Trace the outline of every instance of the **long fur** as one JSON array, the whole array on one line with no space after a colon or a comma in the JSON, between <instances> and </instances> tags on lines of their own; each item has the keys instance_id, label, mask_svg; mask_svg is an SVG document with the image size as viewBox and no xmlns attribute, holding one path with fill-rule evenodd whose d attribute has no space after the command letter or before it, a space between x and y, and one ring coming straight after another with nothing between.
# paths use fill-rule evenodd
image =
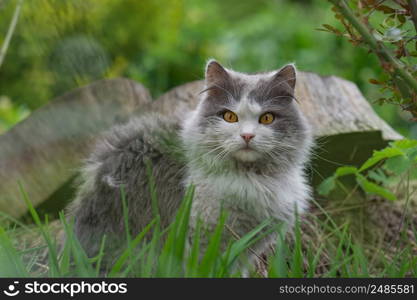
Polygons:
<instances>
[{"instance_id":1,"label":"long fur","mask_svg":"<svg viewBox=\"0 0 417 300\"><path fill-rule=\"evenodd\" d=\"M82 173L81 182L76 199L69 209L69 216L75 220L75 233L90 257L97 254L102 236L107 235L110 251L116 252L123 244L125 232L121 199L121 188L125 191L129 212L129 226L132 234L138 234L153 217L147 171L147 161L151 163L158 194L159 209L163 226L168 225L174 216L186 188L192 183L196 188L192 207L190 228L192 233L199 217L209 228L214 227L223 208L229 211L228 228L241 237L267 218L272 218L292 226L296 212L303 213L308 206L311 190L306 180L304 167L309 158L312 139L310 128L294 100L294 89L296 77L294 65L288 65L276 71L251 75L229 70L212 60L206 66L206 86L196 110L184 116L184 122L179 126L163 116L153 115L134 119L124 126L118 126L104 136L88 159ZM272 112L276 116L272 124L264 125L258 121L264 112ZM225 110L233 111L239 118L238 122L228 123L221 116ZM259 242L255 247L257 251L263 252L271 242L268 238ZM248 144L251 150L243 149L246 145L240 134L251 134L255 136ZM179 138L179 148L174 149L178 143L170 142L173 136Z\"/></svg>"},{"instance_id":2,"label":"long fur","mask_svg":"<svg viewBox=\"0 0 417 300\"><path fill-rule=\"evenodd\" d=\"M187 175L184 181L185 185L194 184L196 188L192 211L193 221L199 217L207 224L216 224L220 210L225 207L230 213L229 224L234 232L242 236L266 219L272 218L283 222L292 227L296 210L301 214L308 208L311 191L306 179L304 167L309 158L310 149L312 145L312 137L310 128L300 111L293 95L293 87L276 90L277 86L284 85L289 80L295 81L295 73L287 72L280 78L275 78L281 71L252 75L248 75L223 68L214 61L209 61L206 73L210 71L221 78L217 82L214 75L206 74L206 88L208 92L202 98L197 108L184 122L181 134L187 159ZM239 134L250 132L256 136L250 141L256 153L249 153L239 150L245 144ZM239 121L235 123L225 122L217 112L225 109L238 113ZM264 112L276 112L276 117L273 123L269 125L259 124L259 116ZM261 253L269 246L270 239L265 239L256 245L256 249ZM209 93L214 85L222 87L213 94ZM293 64L287 67L295 70ZM233 89L223 93L228 87ZM221 75L222 69L227 73ZM219 69L212 72L212 68Z\"/></svg>"}]
</instances>

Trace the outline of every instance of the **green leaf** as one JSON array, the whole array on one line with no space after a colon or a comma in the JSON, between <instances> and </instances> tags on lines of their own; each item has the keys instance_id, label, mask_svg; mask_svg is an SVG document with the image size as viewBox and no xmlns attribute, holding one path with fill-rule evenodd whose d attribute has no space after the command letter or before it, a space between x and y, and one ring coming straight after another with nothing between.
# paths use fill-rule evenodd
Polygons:
<instances>
[{"instance_id":1,"label":"green leaf","mask_svg":"<svg viewBox=\"0 0 417 300\"><path fill-rule=\"evenodd\" d=\"M413 161L417 161L417 148L410 148L405 150L407 157L408 155L409 160Z\"/></svg>"},{"instance_id":2,"label":"green leaf","mask_svg":"<svg viewBox=\"0 0 417 300\"><path fill-rule=\"evenodd\" d=\"M290 249L289 251L288 246L285 240L285 237L281 232L276 240L275 251L275 255L274 255L272 260L269 264L270 269L268 275L269 277L273 278L277 278L288 277L288 262L286 258L289 256Z\"/></svg>"},{"instance_id":3,"label":"green leaf","mask_svg":"<svg viewBox=\"0 0 417 300\"><path fill-rule=\"evenodd\" d=\"M227 216L226 212L222 212L219 218L219 220L214 230L210 235L208 245L204 254L201 260L199 273L204 277L210 276L213 272L216 266L212 263L216 261L217 256L219 256L221 244L221 239L223 232L224 226L226 222Z\"/></svg>"},{"instance_id":4,"label":"green leaf","mask_svg":"<svg viewBox=\"0 0 417 300\"><path fill-rule=\"evenodd\" d=\"M2 267L0 271L0 276L2 277L6 276L15 277L24 277L28 276L24 263L21 256L13 245L12 241L7 234L4 228L0 226L0 262L2 263Z\"/></svg>"},{"instance_id":5,"label":"green leaf","mask_svg":"<svg viewBox=\"0 0 417 300\"><path fill-rule=\"evenodd\" d=\"M392 145L396 147L396 148L403 149L413 148L417 147L417 140L403 139L404 140L399 140L392 143Z\"/></svg>"},{"instance_id":6,"label":"green leaf","mask_svg":"<svg viewBox=\"0 0 417 300\"><path fill-rule=\"evenodd\" d=\"M378 195L389 200L394 201L397 199L395 195L393 193L386 189L372 182L367 180L363 175L358 174L356 178L358 183L366 193Z\"/></svg>"},{"instance_id":7,"label":"green leaf","mask_svg":"<svg viewBox=\"0 0 417 300\"><path fill-rule=\"evenodd\" d=\"M361 172L373 166L379 162L380 161L384 159L401 155L405 155L403 151L397 148L388 147L379 151L374 151L374 152L371 158L370 158L363 164L359 170L359 172Z\"/></svg>"},{"instance_id":8,"label":"green leaf","mask_svg":"<svg viewBox=\"0 0 417 300\"><path fill-rule=\"evenodd\" d=\"M401 24L405 23L406 21L406 19L404 15L402 14L397 14L397 18Z\"/></svg>"},{"instance_id":9,"label":"green leaf","mask_svg":"<svg viewBox=\"0 0 417 300\"><path fill-rule=\"evenodd\" d=\"M335 179L336 181L336 177L334 176L333 176L326 178L317 188L317 190L319 194L324 196L328 196L331 191L335 188L336 184Z\"/></svg>"},{"instance_id":10,"label":"green leaf","mask_svg":"<svg viewBox=\"0 0 417 300\"><path fill-rule=\"evenodd\" d=\"M389 181L388 177L387 177L382 169L375 169L377 170L373 170L369 171L367 175L368 177L369 178L375 181L380 183L385 184Z\"/></svg>"},{"instance_id":11,"label":"green leaf","mask_svg":"<svg viewBox=\"0 0 417 300\"><path fill-rule=\"evenodd\" d=\"M355 167L351 166L343 166L338 168L335 173L336 176L339 177L352 174L356 174L358 171L359 170Z\"/></svg>"},{"instance_id":12,"label":"green leaf","mask_svg":"<svg viewBox=\"0 0 417 300\"><path fill-rule=\"evenodd\" d=\"M386 5L379 5L375 7L375 9L381 11L385 14L391 14L395 13L395 9Z\"/></svg>"},{"instance_id":13,"label":"green leaf","mask_svg":"<svg viewBox=\"0 0 417 300\"><path fill-rule=\"evenodd\" d=\"M231 245L230 251L228 256L224 258L226 262L226 266L230 267L234 261L236 261L240 255L257 241L272 233L274 231L276 231L276 228L271 228L267 229L272 223L272 219L267 219L264 221Z\"/></svg>"},{"instance_id":14,"label":"green leaf","mask_svg":"<svg viewBox=\"0 0 417 300\"><path fill-rule=\"evenodd\" d=\"M405 151L406 155L407 154L408 159L412 162L416 162L417 160L417 148L411 148L406 150Z\"/></svg>"},{"instance_id":15,"label":"green leaf","mask_svg":"<svg viewBox=\"0 0 417 300\"><path fill-rule=\"evenodd\" d=\"M198 268L200 252L200 243L202 227L202 223L201 219L197 221L197 225L195 230L194 231L192 242L191 252L188 258L186 273L186 277L196 277L198 273Z\"/></svg>"},{"instance_id":16,"label":"green leaf","mask_svg":"<svg viewBox=\"0 0 417 300\"><path fill-rule=\"evenodd\" d=\"M27 206L30 214L32 217L35 223L39 229L42 236L48 247L49 253L49 258L51 263L50 270L51 274L55 276L60 275L59 270L59 265L57 257L58 257L56 244L54 243L52 238L45 228L45 225L41 221L39 216L32 203L29 199L27 194L22 185L21 182L18 182L19 189L23 199Z\"/></svg>"},{"instance_id":17,"label":"green leaf","mask_svg":"<svg viewBox=\"0 0 417 300\"><path fill-rule=\"evenodd\" d=\"M108 277L115 277L121 271L124 264L128 259L130 257L131 253L136 246L143 240L146 235L155 224L156 222L157 224L157 219L154 219L133 239L130 245L130 248L126 248L123 252L118 258L117 260L112 267L111 271L109 272Z\"/></svg>"},{"instance_id":18,"label":"green leaf","mask_svg":"<svg viewBox=\"0 0 417 300\"><path fill-rule=\"evenodd\" d=\"M383 166L384 168L385 169L394 173L397 175L399 175L403 173L409 169L411 165L411 162L407 156L396 156L388 159L386 161Z\"/></svg>"},{"instance_id":19,"label":"green leaf","mask_svg":"<svg viewBox=\"0 0 417 300\"><path fill-rule=\"evenodd\" d=\"M323 27L327 29L327 30L336 34L340 35L342 34L341 31L334 27L328 24L322 24Z\"/></svg>"},{"instance_id":20,"label":"green leaf","mask_svg":"<svg viewBox=\"0 0 417 300\"><path fill-rule=\"evenodd\" d=\"M297 217L295 222L294 235L294 247L292 250L292 260L290 263L291 268L290 277L298 278L302 278L303 276L303 256L302 247L301 236L300 225L298 217Z\"/></svg>"}]
</instances>

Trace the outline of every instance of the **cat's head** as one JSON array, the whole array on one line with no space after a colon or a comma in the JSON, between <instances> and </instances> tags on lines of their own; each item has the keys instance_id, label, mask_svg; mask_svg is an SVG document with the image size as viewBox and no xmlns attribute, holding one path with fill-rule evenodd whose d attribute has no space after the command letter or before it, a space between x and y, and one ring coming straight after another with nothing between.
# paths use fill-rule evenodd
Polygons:
<instances>
[{"instance_id":1,"label":"cat's head","mask_svg":"<svg viewBox=\"0 0 417 300\"><path fill-rule=\"evenodd\" d=\"M210 60L206 66L205 79L205 89L202 93L201 101L194 114L184 125L183 138L189 148L193 149L195 155L200 155L202 160L206 160L214 164L224 161L233 161L244 164L268 163L282 165L300 162L310 146L311 139L306 122L299 110L294 94L296 79L295 65L289 64L276 71L249 75L224 68L216 61Z\"/></svg>"}]
</instances>

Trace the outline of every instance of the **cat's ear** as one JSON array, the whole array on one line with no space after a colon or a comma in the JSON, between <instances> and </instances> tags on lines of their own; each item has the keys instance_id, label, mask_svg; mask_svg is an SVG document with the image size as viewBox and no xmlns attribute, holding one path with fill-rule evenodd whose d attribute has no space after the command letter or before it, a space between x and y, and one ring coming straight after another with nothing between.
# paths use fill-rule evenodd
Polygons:
<instances>
[{"instance_id":1,"label":"cat's ear","mask_svg":"<svg viewBox=\"0 0 417 300\"><path fill-rule=\"evenodd\" d=\"M295 88L296 82L296 69L294 64L289 64L285 66L284 66L273 75L273 86L287 91L293 93Z\"/></svg>"},{"instance_id":2,"label":"cat's ear","mask_svg":"<svg viewBox=\"0 0 417 300\"><path fill-rule=\"evenodd\" d=\"M205 73L205 79L206 85L207 87L218 86L224 86L226 82L228 82L230 77L226 70L215 60L214 59L210 59L207 64L206 66Z\"/></svg>"}]
</instances>

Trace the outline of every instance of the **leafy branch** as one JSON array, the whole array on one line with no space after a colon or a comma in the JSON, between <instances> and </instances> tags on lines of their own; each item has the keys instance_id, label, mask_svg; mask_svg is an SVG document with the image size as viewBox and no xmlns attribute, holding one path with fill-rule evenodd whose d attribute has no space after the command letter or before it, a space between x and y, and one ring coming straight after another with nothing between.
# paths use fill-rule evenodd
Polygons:
<instances>
[{"instance_id":1,"label":"leafy branch","mask_svg":"<svg viewBox=\"0 0 417 300\"><path fill-rule=\"evenodd\" d=\"M338 35L347 37L352 44L365 46L379 58L382 67L389 78L383 81L379 80L371 79L371 83L380 85L385 90L392 90L393 96L389 98L383 98L379 99L380 104L386 102L394 104L398 104L405 110L409 112L413 115L414 120L417 120L417 64L411 60L417 56L417 41L415 45L416 51L410 50L410 44L417 40L417 0L400 0L390 1L390 5L382 5L386 1L368 0L360 0L350 1L350 7L345 0L329 0L334 6L335 16L341 23L345 29L344 33L328 24L324 24L322 30L334 33ZM372 18L376 12L385 15L386 17L380 26L373 25ZM412 24L415 32L412 37L407 36L410 31L406 27Z\"/></svg>"},{"instance_id":2,"label":"leafy branch","mask_svg":"<svg viewBox=\"0 0 417 300\"><path fill-rule=\"evenodd\" d=\"M394 185L398 186L398 182L402 177L406 173L414 178L415 176L417 161L417 140L409 140L405 139L390 143L390 145L382 150L374 151L373 155L358 168L353 166L343 166L338 168L333 175L324 180L318 187L318 193L327 197L336 187L336 182L342 177L349 175L355 176L356 181L363 191L370 194L378 195L389 200L395 201L398 197L388 188Z\"/></svg>"}]
</instances>

